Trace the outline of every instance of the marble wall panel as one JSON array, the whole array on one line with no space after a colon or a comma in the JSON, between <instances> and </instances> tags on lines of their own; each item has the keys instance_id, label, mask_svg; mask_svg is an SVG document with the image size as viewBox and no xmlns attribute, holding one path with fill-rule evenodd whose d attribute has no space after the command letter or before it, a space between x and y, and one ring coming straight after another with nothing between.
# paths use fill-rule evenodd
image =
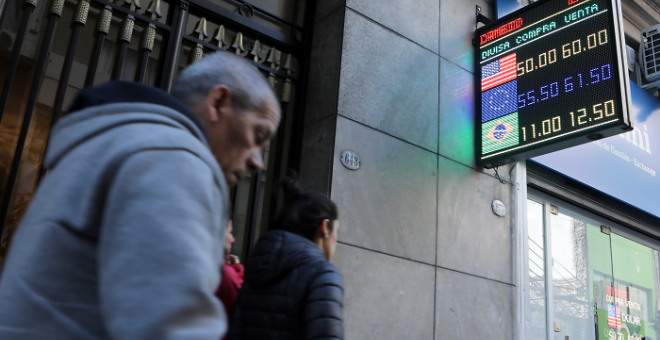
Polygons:
<instances>
[{"instance_id":1,"label":"marble wall panel","mask_svg":"<svg viewBox=\"0 0 660 340\"><path fill-rule=\"evenodd\" d=\"M514 327L513 310L513 286L442 269L437 269L435 339L481 339L504 340L514 339L513 332Z\"/></svg>"},{"instance_id":2,"label":"marble wall panel","mask_svg":"<svg viewBox=\"0 0 660 340\"><path fill-rule=\"evenodd\" d=\"M468 72L451 62L441 57L440 62L440 106L439 129L439 154L472 167L476 167L474 144L474 75Z\"/></svg>"},{"instance_id":3,"label":"marble wall panel","mask_svg":"<svg viewBox=\"0 0 660 340\"><path fill-rule=\"evenodd\" d=\"M450 160L440 157L438 170L438 255L437 262L439 266L508 283L512 283L512 238L511 215L512 211L511 186L504 184L492 177ZM494 199L502 201L509 211L505 217L499 217L493 213L491 206Z\"/></svg>"},{"instance_id":4,"label":"marble wall panel","mask_svg":"<svg viewBox=\"0 0 660 340\"><path fill-rule=\"evenodd\" d=\"M483 8L481 13L490 18L495 20L495 14L494 6L484 0L441 0L440 5L440 56L445 58L453 62L469 72L474 72L474 52L475 48L472 44L472 40L474 36L476 20L476 4Z\"/></svg>"},{"instance_id":5,"label":"marble wall panel","mask_svg":"<svg viewBox=\"0 0 660 340\"><path fill-rule=\"evenodd\" d=\"M339 101L338 110L340 114L432 151L437 151L438 131L438 56L430 51L371 21L359 14L349 9L346 13L339 93Z\"/></svg>"},{"instance_id":6,"label":"marble wall panel","mask_svg":"<svg viewBox=\"0 0 660 340\"><path fill-rule=\"evenodd\" d=\"M435 262L437 155L342 117L338 118L336 132L335 160L333 168L332 191L332 199L338 204L340 219L345 226L339 236L341 241L363 247L432 264ZM349 170L343 166L339 160L341 153L348 150L356 152L361 159L361 168L356 171Z\"/></svg>"},{"instance_id":7,"label":"marble wall panel","mask_svg":"<svg viewBox=\"0 0 660 340\"><path fill-rule=\"evenodd\" d=\"M438 54L439 38L439 6L440 2L437 0L347 0L346 5L350 8L391 29L396 32Z\"/></svg>"},{"instance_id":8,"label":"marble wall panel","mask_svg":"<svg viewBox=\"0 0 660 340\"><path fill-rule=\"evenodd\" d=\"M343 274L344 280L344 321L345 339L376 340L385 340L414 339L425 340L433 338L434 291L435 271L434 267L354 247L349 245L339 244L333 261Z\"/></svg>"}]
</instances>

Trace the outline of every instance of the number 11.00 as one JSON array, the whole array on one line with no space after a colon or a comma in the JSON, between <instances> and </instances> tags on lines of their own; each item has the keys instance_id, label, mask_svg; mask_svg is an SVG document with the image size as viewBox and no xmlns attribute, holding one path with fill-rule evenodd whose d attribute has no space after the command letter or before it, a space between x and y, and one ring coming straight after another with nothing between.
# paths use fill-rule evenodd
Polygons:
<instances>
[{"instance_id":1,"label":"number 11.00","mask_svg":"<svg viewBox=\"0 0 660 340\"><path fill-rule=\"evenodd\" d=\"M562 128L561 125L561 116L556 116L556 117L542 121L537 133L537 129L536 124L530 124L531 139L540 138L547 135L554 133L560 132ZM524 126L522 127L523 139L525 141L527 141L528 129Z\"/></svg>"}]
</instances>

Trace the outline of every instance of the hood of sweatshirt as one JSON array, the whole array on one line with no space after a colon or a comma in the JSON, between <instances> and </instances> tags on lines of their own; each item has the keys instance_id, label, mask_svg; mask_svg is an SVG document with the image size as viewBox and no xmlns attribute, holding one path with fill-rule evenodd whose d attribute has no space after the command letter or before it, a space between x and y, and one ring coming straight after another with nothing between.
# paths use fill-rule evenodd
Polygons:
<instances>
[{"instance_id":1,"label":"hood of sweatshirt","mask_svg":"<svg viewBox=\"0 0 660 340\"><path fill-rule=\"evenodd\" d=\"M59 122L51 131L49 146L44 162L45 168L52 168L67 152L97 135L126 124L135 123L150 123L172 125L189 130L194 136L207 145L207 136L201 122L187 106L171 95L157 88L133 82L112 81L102 85L88 88L81 91L74 100L69 110L69 114Z\"/></svg>"}]
</instances>

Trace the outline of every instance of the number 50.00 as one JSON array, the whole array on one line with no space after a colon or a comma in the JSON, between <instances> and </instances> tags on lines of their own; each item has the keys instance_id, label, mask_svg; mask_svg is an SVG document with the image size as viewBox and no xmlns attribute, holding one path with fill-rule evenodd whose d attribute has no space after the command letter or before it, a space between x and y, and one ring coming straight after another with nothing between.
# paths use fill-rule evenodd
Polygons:
<instances>
[{"instance_id":1,"label":"number 50.00","mask_svg":"<svg viewBox=\"0 0 660 340\"><path fill-rule=\"evenodd\" d=\"M556 48L538 55L538 60L535 58L530 58L524 61L517 63L517 76L521 76L525 74L533 71L536 69L542 68L557 61L557 52Z\"/></svg>"}]
</instances>

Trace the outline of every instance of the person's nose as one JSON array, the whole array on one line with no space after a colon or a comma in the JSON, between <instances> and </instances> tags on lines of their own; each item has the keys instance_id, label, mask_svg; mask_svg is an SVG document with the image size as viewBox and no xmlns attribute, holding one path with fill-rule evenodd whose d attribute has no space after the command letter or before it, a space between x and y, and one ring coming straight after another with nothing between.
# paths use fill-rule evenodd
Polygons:
<instances>
[{"instance_id":1,"label":"person's nose","mask_svg":"<svg viewBox=\"0 0 660 340\"><path fill-rule=\"evenodd\" d=\"M248 170L252 172L256 172L262 169L263 169L263 161L261 149L257 149L256 151L252 152L251 156L248 159Z\"/></svg>"}]
</instances>

